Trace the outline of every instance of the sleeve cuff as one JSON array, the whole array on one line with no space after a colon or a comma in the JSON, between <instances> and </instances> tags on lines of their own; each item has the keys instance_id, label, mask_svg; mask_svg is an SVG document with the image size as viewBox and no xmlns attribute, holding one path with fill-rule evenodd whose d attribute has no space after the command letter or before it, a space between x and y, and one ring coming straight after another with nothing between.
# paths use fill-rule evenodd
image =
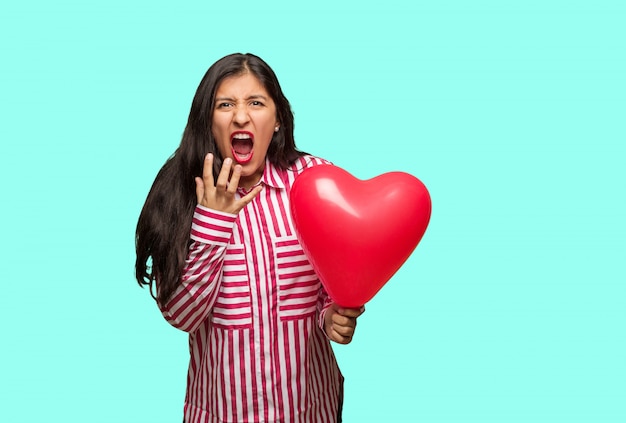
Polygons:
<instances>
[{"instance_id":1,"label":"sleeve cuff","mask_svg":"<svg viewBox=\"0 0 626 423\"><path fill-rule=\"evenodd\" d=\"M329 338L325 330L325 316L328 309L329 309L333 302L331 298L330 297L326 297L322 308L319 314L319 319L318 324L320 328L328 340Z\"/></svg>"},{"instance_id":2,"label":"sleeve cuff","mask_svg":"<svg viewBox=\"0 0 626 423\"><path fill-rule=\"evenodd\" d=\"M234 225L237 215L207 208L198 204L194 212L190 234L192 240L204 243L217 244L222 244L227 245L232 235Z\"/></svg>"}]
</instances>

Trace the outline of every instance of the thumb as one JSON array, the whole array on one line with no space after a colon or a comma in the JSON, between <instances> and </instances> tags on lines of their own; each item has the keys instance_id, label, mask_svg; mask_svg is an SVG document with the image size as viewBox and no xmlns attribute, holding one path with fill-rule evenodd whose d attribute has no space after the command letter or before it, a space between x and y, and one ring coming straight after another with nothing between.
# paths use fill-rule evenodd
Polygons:
<instances>
[{"instance_id":1,"label":"thumb","mask_svg":"<svg viewBox=\"0 0 626 423\"><path fill-rule=\"evenodd\" d=\"M346 317L350 317L355 318L360 316L365 311L365 307L363 306L359 308L340 308L336 311L340 314Z\"/></svg>"},{"instance_id":2,"label":"thumb","mask_svg":"<svg viewBox=\"0 0 626 423\"><path fill-rule=\"evenodd\" d=\"M241 202L242 200L244 206L251 202L263 189L263 184L256 186L253 190L243 197L241 198Z\"/></svg>"}]
</instances>

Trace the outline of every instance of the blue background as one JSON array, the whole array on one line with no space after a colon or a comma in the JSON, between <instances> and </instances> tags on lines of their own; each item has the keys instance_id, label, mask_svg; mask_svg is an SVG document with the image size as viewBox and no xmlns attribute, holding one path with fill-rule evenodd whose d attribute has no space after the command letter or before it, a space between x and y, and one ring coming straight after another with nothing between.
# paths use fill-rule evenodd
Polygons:
<instances>
[{"instance_id":1,"label":"blue background","mask_svg":"<svg viewBox=\"0 0 626 423\"><path fill-rule=\"evenodd\" d=\"M224 55L238 51L259 54L275 69L296 114L296 138L301 149L329 159L363 180L394 169L412 173L430 188L434 212L427 234L407 263L368 305L351 346L334 346L346 380L345 422L626 422L626 199L626 59L626 4L621 1L459 1L337 1L296 2L33 1L0 5L0 71L1 301L0 422L180 422L188 355L185 335L165 323L148 293L133 282L134 229L141 206L158 169L178 145L196 87L209 65Z\"/></svg>"}]
</instances>

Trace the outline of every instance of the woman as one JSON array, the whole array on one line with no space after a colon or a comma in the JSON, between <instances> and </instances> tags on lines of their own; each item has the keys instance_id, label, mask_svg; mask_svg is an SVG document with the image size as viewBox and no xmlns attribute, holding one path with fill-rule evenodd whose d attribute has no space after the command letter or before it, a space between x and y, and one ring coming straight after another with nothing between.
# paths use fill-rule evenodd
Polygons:
<instances>
[{"instance_id":1,"label":"woman","mask_svg":"<svg viewBox=\"0 0 626 423\"><path fill-rule=\"evenodd\" d=\"M159 172L140 215L136 235L136 276L140 285L156 286L156 302L169 324L189 333L190 358L184 412L185 422L333 422L341 420L343 382L329 340L344 344L351 341L361 310L341 309L328 298L297 240L289 212L289 190L296 177L308 167L327 162L296 150L293 134L293 113L273 71L262 59L250 54L234 54L222 58L209 68L197 89L180 146Z\"/></svg>"}]
</instances>

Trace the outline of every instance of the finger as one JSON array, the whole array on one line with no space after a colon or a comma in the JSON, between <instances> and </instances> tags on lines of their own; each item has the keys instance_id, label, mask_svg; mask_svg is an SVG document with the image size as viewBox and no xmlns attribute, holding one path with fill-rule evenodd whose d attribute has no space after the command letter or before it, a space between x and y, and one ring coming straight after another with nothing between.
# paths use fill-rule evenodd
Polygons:
<instances>
[{"instance_id":1,"label":"finger","mask_svg":"<svg viewBox=\"0 0 626 423\"><path fill-rule=\"evenodd\" d=\"M198 203L201 203L203 198L204 198L204 184L202 178L198 177L195 177L196 188L197 200Z\"/></svg>"},{"instance_id":2,"label":"finger","mask_svg":"<svg viewBox=\"0 0 626 423\"><path fill-rule=\"evenodd\" d=\"M213 154L209 153L205 157L203 168L203 174L202 179L205 187L213 187L215 184L213 172L213 164L214 158Z\"/></svg>"},{"instance_id":3,"label":"finger","mask_svg":"<svg viewBox=\"0 0 626 423\"><path fill-rule=\"evenodd\" d=\"M347 326L333 325L332 328L336 333L344 337L352 337L355 331L355 327Z\"/></svg>"},{"instance_id":4,"label":"finger","mask_svg":"<svg viewBox=\"0 0 626 423\"><path fill-rule=\"evenodd\" d=\"M352 338L351 336L344 336L339 333L333 328L331 331L332 332L330 338L335 342L341 344L347 344L351 342Z\"/></svg>"},{"instance_id":5,"label":"finger","mask_svg":"<svg viewBox=\"0 0 626 423\"><path fill-rule=\"evenodd\" d=\"M232 159L226 158L223 163L219 174L217 179L216 186L220 191L225 191L227 187L231 169Z\"/></svg>"},{"instance_id":6,"label":"finger","mask_svg":"<svg viewBox=\"0 0 626 423\"><path fill-rule=\"evenodd\" d=\"M239 185L239 181L241 176L242 169L242 165L236 164L233 169L232 174L230 177L230 181L227 182L227 191L233 194L235 193Z\"/></svg>"},{"instance_id":7,"label":"finger","mask_svg":"<svg viewBox=\"0 0 626 423\"><path fill-rule=\"evenodd\" d=\"M343 326L349 326L354 325L355 319L353 318L347 317L342 315L338 313L334 313L331 317L331 320L334 325Z\"/></svg>"}]
</instances>

